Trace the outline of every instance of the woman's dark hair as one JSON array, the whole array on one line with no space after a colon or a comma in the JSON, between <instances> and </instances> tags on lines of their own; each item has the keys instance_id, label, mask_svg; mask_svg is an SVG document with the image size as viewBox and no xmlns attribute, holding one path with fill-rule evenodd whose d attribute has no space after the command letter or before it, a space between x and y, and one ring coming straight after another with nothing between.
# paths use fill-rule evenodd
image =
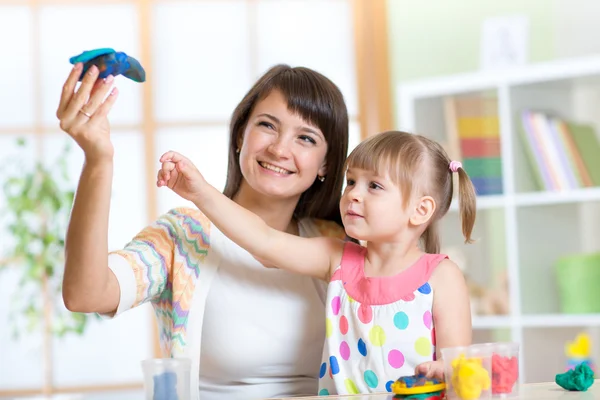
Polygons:
<instances>
[{"instance_id":1,"label":"woman's dark hair","mask_svg":"<svg viewBox=\"0 0 600 400\"><path fill-rule=\"evenodd\" d=\"M322 182L316 179L312 186L303 193L296 207L294 216L299 219L307 217L336 221L341 224L339 205L344 176L344 164L348 150L348 119L347 108L341 92L335 84L320 73L304 67L291 67L287 65L276 65L267 71L254 85L244 97L233 112L230 125L229 157L227 179L223 194L232 199L238 191L243 178L236 150L247 124L249 118L256 104L265 98L274 90L279 91L286 99L289 110L320 129L324 135L328 145L326 157L327 171L326 179Z\"/></svg>"}]
</instances>

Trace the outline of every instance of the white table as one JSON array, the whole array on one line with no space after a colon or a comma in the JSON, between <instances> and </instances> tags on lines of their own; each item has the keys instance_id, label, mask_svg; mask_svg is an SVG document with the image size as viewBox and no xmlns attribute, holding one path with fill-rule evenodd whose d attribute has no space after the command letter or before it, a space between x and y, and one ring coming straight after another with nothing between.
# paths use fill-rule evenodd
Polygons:
<instances>
[{"instance_id":1,"label":"white table","mask_svg":"<svg viewBox=\"0 0 600 400\"><path fill-rule=\"evenodd\" d=\"M597 379L591 387L585 392L570 392L563 389L553 382L551 383L541 383L521 385L519 397L510 398L513 400L569 400L589 400L600 399L600 379ZM387 393L385 394L375 394L365 395L343 396L308 397L282 398L277 400L329 400L333 399L344 400L390 400L394 399L393 395Z\"/></svg>"},{"instance_id":2,"label":"white table","mask_svg":"<svg viewBox=\"0 0 600 400\"><path fill-rule=\"evenodd\" d=\"M600 399L600 379L597 379L593 385L585 392L570 392L563 389L554 383L541 383L521 385L520 393L519 397L511 398L512 400L589 400ZM50 399L64 400L144 400L142 391L136 390L134 391L112 392L101 392L71 395L60 395ZM322 397L318 396L308 397L280 398L276 400L329 400L333 399L344 400L394 400L393 395L387 393L383 394L358 395L350 396L330 396ZM36 397L34 398L21 398L17 400L42 399L44 397ZM6 399L0 397L0 400Z\"/></svg>"}]
</instances>

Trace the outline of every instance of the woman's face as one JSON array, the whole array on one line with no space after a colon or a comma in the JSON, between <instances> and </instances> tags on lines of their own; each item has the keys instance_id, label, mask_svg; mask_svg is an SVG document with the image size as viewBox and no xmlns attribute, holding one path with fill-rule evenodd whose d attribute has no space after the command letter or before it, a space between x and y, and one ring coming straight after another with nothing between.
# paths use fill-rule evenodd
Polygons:
<instances>
[{"instance_id":1,"label":"woman's face","mask_svg":"<svg viewBox=\"0 0 600 400\"><path fill-rule=\"evenodd\" d=\"M327 144L324 136L319 128L306 122L299 116L290 112L285 99L279 91L273 90L266 98L256 104L249 118L241 141L238 145L241 171L245 179L242 185L247 184L258 193L283 199L287 198L298 197L312 185L317 177L326 175L325 159L327 152Z\"/></svg>"}]
</instances>

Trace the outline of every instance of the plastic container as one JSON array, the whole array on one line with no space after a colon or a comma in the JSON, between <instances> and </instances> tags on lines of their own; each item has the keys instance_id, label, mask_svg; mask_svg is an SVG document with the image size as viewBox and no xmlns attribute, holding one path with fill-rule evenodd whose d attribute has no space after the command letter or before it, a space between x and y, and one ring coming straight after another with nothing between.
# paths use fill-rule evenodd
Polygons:
<instances>
[{"instance_id":1,"label":"plastic container","mask_svg":"<svg viewBox=\"0 0 600 400\"><path fill-rule=\"evenodd\" d=\"M457 347L441 349L446 383L446 395L448 400L468 400L491 399L492 395L491 386L491 369L492 345L474 345L466 347Z\"/></svg>"},{"instance_id":2,"label":"plastic container","mask_svg":"<svg viewBox=\"0 0 600 400\"><path fill-rule=\"evenodd\" d=\"M492 397L499 398L515 397L519 395L519 386L518 382L519 376L519 344L511 342L492 343Z\"/></svg>"},{"instance_id":3,"label":"plastic container","mask_svg":"<svg viewBox=\"0 0 600 400\"><path fill-rule=\"evenodd\" d=\"M600 313L600 291L596 289L600 286L600 253L595 253L591 254L571 255L560 258L556 263L555 267L557 283L560 301L560 308L563 313L577 314L592 313Z\"/></svg>"},{"instance_id":4,"label":"plastic container","mask_svg":"<svg viewBox=\"0 0 600 400\"><path fill-rule=\"evenodd\" d=\"M148 359L141 362L144 378L145 400L190 400L190 386L191 360L183 358L164 358L162 359Z\"/></svg>"}]
</instances>

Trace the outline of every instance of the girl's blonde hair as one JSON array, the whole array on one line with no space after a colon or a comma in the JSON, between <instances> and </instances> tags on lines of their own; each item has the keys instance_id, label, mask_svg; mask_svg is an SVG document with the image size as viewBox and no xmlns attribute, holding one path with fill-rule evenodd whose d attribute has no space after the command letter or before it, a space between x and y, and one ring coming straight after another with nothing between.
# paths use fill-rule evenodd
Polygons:
<instances>
[{"instance_id":1,"label":"girl's blonde hair","mask_svg":"<svg viewBox=\"0 0 600 400\"><path fill-rule=\"evenodd\" d=\"M355 168L373 171L383 176L388 176L393 182L399 186L403 197L403 207L406 207L413 194L428 195L435 199L436 209L421 237L425 252L430 253L439 253L440 249L439 237L437 231L438 221L446 214L450 207L453 195L453 172L450 168L451 161L444 149L436 142L423 136L399 131L389 131L371 137L360 143L351 153L346 161L346 168ZM460 167L456 170L458 174L459 194L459 206L462 225L462 230L466 243L472 243L471 236L476 216L476 195L474 187L464 168Z\"/></svg>"}]
</instances>

